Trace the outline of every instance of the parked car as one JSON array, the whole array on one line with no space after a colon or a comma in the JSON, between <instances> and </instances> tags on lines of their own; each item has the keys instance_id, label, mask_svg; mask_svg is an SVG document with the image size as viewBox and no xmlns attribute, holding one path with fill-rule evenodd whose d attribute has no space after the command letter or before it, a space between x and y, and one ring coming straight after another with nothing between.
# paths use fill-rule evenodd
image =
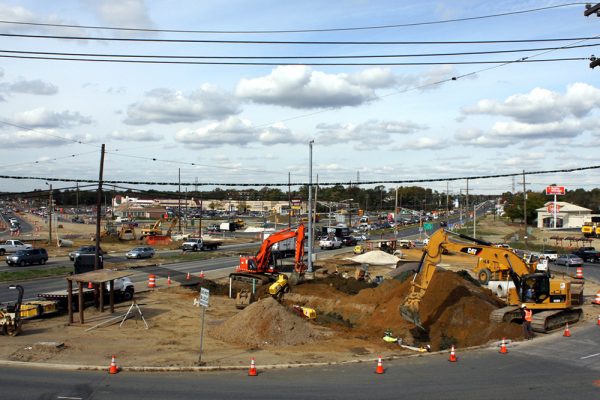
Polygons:
<instances>
[{"instance_id":1,"label":"parked car","mask_svg":"<svg viewBox=\"0 0 600 400\"><path fill-rule=\"evenodd\" d=\"M69 253L69 257L71 261L74 261L76 257L82 254L95 254L96 248L95 246L81 246L81 247L74 251ZM104 253L100 247L99 254L103 256Z\"/></svg>"},{"instance_id":2,"label":"parked car","mask_svg":"<svg viewBox=\"0 0 600 400\"><path fill-rule=\"evenodd\" d=\"M558 255L557 251L551 250L547 250L540 254L540 258L543 257L550 261L554 261L557 259Z\"/></svg>"},{"instance_id":3,"label":"parked car","mask_svg":"<svg viewBox=\"0 0 600 400\"><path fill-rule=\"evenodd\" d=\"M6 263L10 266L24 266L27 264L32 265L30 264L38 263L42 265L46 263L48 259L48 255L45 249L41 248L34 249L18 250L14 254L6 256Z\"/></svg>"},{"instance_id":4,"label":"parked car","mask_svg":"<svg viewBox=\"0 0 600 400\"><path fill-rule=\"evenodd\" d=\"M580 247L579 249L573 252L573 254L578 256L585 262L587 262L596 263L600 261L600 252L596 251L597 250L593 247Z\"/></svg>"},{"instance_id":5,"label":"parked car","mask_svg":"<svg viewBox=\"0 0 600 400\"><path fill-rule=\"evenodd\" d=\"M576 255L572 254L562 254L564 255L559 255L555 261L553 262L557 265L572 266L579 266L583 265L583 259L582 259Z\"/></svg>"},{"instance_id":6,"label":"parked car","mask_svg":"<svg viewBox=\"0 0 600 400\"><path fill-rule=\"evenodd\" d=\"M131 259L151 258L155 255L155 251L152 247L146 246L142 246L144 247L136 247L126 253L126 258Z\"/></svg>"},{"instance_id":7,"label":"parked car","mask_svg":"<svg viewBox=\"0 0 600 400\"><path fill-rule=\"evenodd\" d=\"M345 236L340 240L342 240L342 244L345 246L355 246L357 243L358 242L356 238L352 236Z\"/></svg>"}]
</instances>

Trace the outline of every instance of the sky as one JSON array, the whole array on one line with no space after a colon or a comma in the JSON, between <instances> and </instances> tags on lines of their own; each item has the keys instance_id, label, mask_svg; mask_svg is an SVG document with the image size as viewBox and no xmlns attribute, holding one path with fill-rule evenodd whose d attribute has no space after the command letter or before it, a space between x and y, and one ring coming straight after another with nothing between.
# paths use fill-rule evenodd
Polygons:
<instances>
[{"instance_id":1,"label":"sky","mask_svg":"<svg viewBox=\"0 0 600 400\"><path fill-rule=\"evenodd\" d=\"M600 165L596 154L600 146L600 68L591 69L589 59L600 43L600 18L583 16L584 4L565 6L561 1L449 1L357 0L284 2L267 0L187 1L116 0L0 1L0 128L2 176L98 179L101 145L106 144L104 180L136 182L176 182L192 183L243 184L284 183L308 183L311 140L313 182L344 183L454 178L578 168ZM569 188L596 188L600 171L593 169L580 172L526 176L527 189L540 190L551 183ZM470 192L492 194L522 189L522 178L469 179ZM0 178L0 191L21 191L46 188L46 180ZM140 56L161 56L168 64L34 59L30 56L94 59L80 54L96 54L96 59L104 59L151 60ZM458 193L466 189L466 179L417 184L443 192ZM557 39L570 39L558 42L538 42L438 44L442 42ZM243 43L239 41L332 42L336 44ZM125 187L173 190L177 186L120 185ZM375 55L407 55L411 57L323 58L334 56L371 56ZM577 58L573 60L546 62L513 62L525 57L531 60ZM487 18L475 18L553 6L559 7ZM511 61L505 64L451 64L471 61ZM172 63L186 61L239 63L234 65ZM521 51L574 45L587 46L571 49ZM312 63L359 63L371 65L306 65ZM437 65L385 65L381 64L431 62ZM73 182L53 182L54 187L73 187ZM463 53L520 50L488 55ZM416 41L430 44L396 44ZM271 65L238 65L259 62ZM415 54L438 54L417 58Z\"/></svg>"}]
</instances>

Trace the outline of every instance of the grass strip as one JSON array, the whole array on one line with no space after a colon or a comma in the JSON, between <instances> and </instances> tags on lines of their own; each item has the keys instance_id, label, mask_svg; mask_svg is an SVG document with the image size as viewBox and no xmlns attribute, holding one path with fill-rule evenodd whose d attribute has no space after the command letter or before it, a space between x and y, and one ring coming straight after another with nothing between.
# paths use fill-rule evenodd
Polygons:
<instances>
[{"instance_id":1,"label":"grass strip","mask_svg":"<svg viewBox=\"0 0 600 400\"><path fill-rule=\"evenodd\" d=\"M73 272L73 266L59 266L57 267L48 268L40 269L31 269L0 272L0 282L15 281L49 277L62 276L66 276L68 273Z\"/></svg>"}]
</instances>

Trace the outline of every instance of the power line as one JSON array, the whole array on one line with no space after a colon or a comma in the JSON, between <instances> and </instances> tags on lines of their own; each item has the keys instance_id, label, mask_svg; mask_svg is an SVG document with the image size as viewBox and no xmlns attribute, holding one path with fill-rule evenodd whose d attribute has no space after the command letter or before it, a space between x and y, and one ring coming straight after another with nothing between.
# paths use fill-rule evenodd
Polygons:
<instances>
[{"instance_id":1,"label":"power line","mask_svg":"<svg viewBox=\"0 0 600 400\"><path fill-rule=\"evenodd\" d=\"M557 38L543 39L524 39L502 40L483 40L441 41L292 41L244 40L221 40L199 39L169 39L147 38L115 38L91 36L42 35L22 34L0 33L0 37L47 39L74 40L97 41L132 42L173 43L237 44L280 45L442 45L471 44L496 44L550 42L581 40L588 40L596 38L594 37Z\"/></svg>"},{"instance_id":2,"label":"power line","mask_svg":"<svg viewBox=\"0 0 600 400\"><path fill-rule=\"evenodd\" d=\"M96 153L96 151L92 151L90 152L67 155L68 156L59 157L48 159L31 161L27 161L19 163L3 165L0 166L0 168L5 168L25 165L36 164L40 164L42 163L56 161L65 159L79 157L77 156L87 155L92 153Z\"/></svg>"},{"instance_id":3,"label":"power line","mask_svg":"<svg viewBox=\"0 0 600 400\"><path fill-rule=\"evenodd\" d=\"M537 8L470 17L418 22L412 23L351 27L311 29L271 30L188 30L162 29L138 28L109 27L103 26L64 24L38 23L32 22L8 21L2 20L0 23L19 25L70 28L111 30L116 31L175 33L225 34L270 34L293 33L334 32L345 31L374 30L442 24L494 18L536 12L578 5L585 5L586 3L575 2L577 3L567 3Z\"/></svg>"},{"instance_id":4,"label":"power line","mask_svg":"<svg viewBox=\"0 0 600 400\"><path fill-rule=\"evenodd\" d=\"M117 54L95 53L76 53L58 52L28 51L0 49L0 53L51 56L86 57L132 58L179 59L223 59L227 60L234 59L334 59L387 58L433 57L446 57L457 56L478 55L501 54L527 52L555 50L563 50L580 48L595 47L600 45L599 43L580 45L551 47L498 50L493 50L466 52L438 53L381 54L353 55L306 55L300 56L296 55L278 56L226 56L204 55L171 55Z\"/></svg>"},{"instance_id":5,"label":"power line","mask_svg":"<svg viewBox=\"0 0 600 400\"><path fill-rule=\"evenodd\" d=\"M335 63L331 62L327 63L304 62L300 63L282 62L223 62L217 61L213 62L205 61L174 61L152 60L133 60L111 59L101 59L99 58L93 59L57 57L0 55L1 58L41 60L62 61L93 62L112 63L152 64L189 65L219 65L242 66L279 66L283 65L296 66L416 66L439 65L470 65L493 64L507 64L517 62L534 63L590 60L590 57L555 58L547 59L531 60L524 58L516 61L512 60L463 61L425 62L394 62L384 63L380 62L364 63Z\"/></svg>"},{"instance_id":6,"label":"power line","mask_svg":"<svg viewBox=\"0 0 600 400\"><path fill-rule=\"evenodd\" d=\"M600 165L592 165L594 166L548 170L487 175L469 176L423 179L393 180L382 180L366 181L362 180L354 184L358 185L391 184L419 183L438 182L447 182L470 179L468 180L492 179L506 177L529 175L535 175L559 173L566 173L590 170L600 169ZM103 180L103 183L108 185L117 184L143 185L150 186L175 186L179 185L186 186L201 186L252 187L278 187L297 186L305 186L309 184L304 182L264 183L233 183L211 182L180 182L140 181L112 180ZM20 176L0 175L0 179L29 180L40 180L61 182L97 183L99 180L89 179L61 178L26 176ZM348 184L348 181L341 181L337 182L319 182L319 186L332 186Z\"/></svg>"},{"instance_id":7,"label":"power line","mask_svg":"<svg viewBox=\"0 0 600 400\"><path fill-rule=\"evenodd\" d=\"M6 121L0 120L0 124L4 124L5 125L15 127L24 130L40 134L41 135L49 136L58 139L74 143L87 145L99 148L101 146L94 145L83 141L78 139L74 139L68 138L62 136L56 135L46 132L39 131L34 129L13 123Z\"/></svg>"}]
</instances>

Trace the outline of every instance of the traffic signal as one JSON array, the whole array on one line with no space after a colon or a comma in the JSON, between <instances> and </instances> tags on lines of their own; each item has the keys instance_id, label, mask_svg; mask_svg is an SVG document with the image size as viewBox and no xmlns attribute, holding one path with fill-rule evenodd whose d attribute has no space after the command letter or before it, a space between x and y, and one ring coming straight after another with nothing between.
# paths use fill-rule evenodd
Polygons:
<instances>
[{"instance_id":1,"label":"traffic signal","mask_svg":"<svg viewBox=\"0 0 600 400\"><path fill-rule=\"evenodd\" d=\"M594 6L593 6L590 4L586 4L585 8L586 8L584 12L584 16L589 16L592 14L596 13L599 18L600 16L600 3L599 3Z\"/></svg>"},{"instance_id":2,"label":"traffic signal","mask_svg":"<svg viewBox=\"0 0 600 400\"><path fill-rule=\"evenodd\" d=\"M600 59L597 58L593 56L589 59L591 60L590 67L591 68L593 69L594 68L597 66L600 66Z\"/></svg>"}]
</instances>

